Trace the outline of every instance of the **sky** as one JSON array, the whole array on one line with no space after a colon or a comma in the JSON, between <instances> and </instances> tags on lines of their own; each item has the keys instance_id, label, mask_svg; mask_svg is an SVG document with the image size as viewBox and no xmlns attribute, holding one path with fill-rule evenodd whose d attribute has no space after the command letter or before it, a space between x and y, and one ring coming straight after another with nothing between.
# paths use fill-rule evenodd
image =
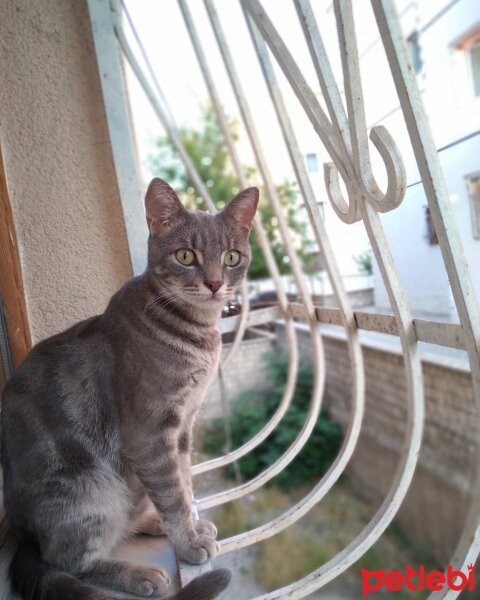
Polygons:
<instances>
[{"instance_id":1,"label":"sky","mask_svg":"<svg viewBox=\"0 0 480 600\"><path fill-rule=\"evenodd\" d=\"M195 126L198 122L201 106L208 102L208 94L177 0L124 0L177 124L181 126ZM237 0L214 0L227 41L258 132L261 149L267 157L270 171L276 183L294 179L294 173L240 4ZM255 163L247 134L243 128L239 110L202 0L189 0L188 5L224 107L228 115L235 118L239 124L239 141L237 145L242 165L250 165ZM318 81L292 0L263 0L262 3L314 93L325 108ZM276 75L303 154L314 152L318 155L319 171L311 177L318 200L326 201L323 180L323 163L331 160L280 69L273 60ZM164 131L132 72L127 66L127 76L135 133L145 185L154 174L146 169L148 155L154 151L155 141ZM356 274L359 268L352 258L368 250L368 239L362 224L346 226L331 210L326 212L326 222L342 274ZM341 65L332 4L331 0L319 0L311 3L337 80L341 80ZM361 56L379 42L377 33L372 34L373 15L369 0L356 0L354 5L360 24L357 28L358 47ZM134 38L130 33L131 46L136 49ZM303 219L308 220L303 208ZM375 103L381 95L375 94Z\"/></svg>"},{"instance_id":2,"label":"sky","mask_svg":"<svg viewBox=\"0 0 480 600\"><path fill-rule=\"evenodd\" d=\"M412 297L419 295L418 280L424 283L424 296L448 295L449 285L439 247L425 244L424 225L427 200L420 183L420 176L392 77L372 12L371 0L354 0L353 5L367 128L380 124L391 132L400 150L407 175L407 198L396 211L379 215L396 262L400 267L402 281L411 287ZM458 47L458 40L478 22L478 0L443 0L416 2L395 0L406 41L414 31L421 31L421 51L427 67L416 75L437 149L449 145L469 133L478 121L478 100L469 93L465 50ZM177 123L193 127L197 124L201 108L208 100L208 94L183 19L177 0L123 0L129 10ZM239 0L212 0L216 8L257 128L261 147L267 158L275 183L294 179L293 171L244 18ZM279 84L303 154L317 153L320 171L311 177L317 199L325 203L325 225L342 275L359 275L355 259L370 247L363 223L348 225L342 223L326 200L322 165L331 160L278 67L273 59ZM242 164L249 165L254 162L247 135L242 128L238 107L202 0L187 0L205 54L226 112L240 123L240 139L238 147ZM260 0L320 103L326 108L292 0ZM153 174L145 169L146 158L155 148L155 140L164 132L136 80L127 67L127 76L136 138L146 183ZM311 2L341 95L343 91L336 27L331 0L316 0ZM471 228L468 200L465 196L465 161L456 160L454 173L446 161L450 198L465 232ZM373 170L380 187L385 189L386 175L383 162L370 143ZM467 234L464 243L469 253L474 245ZM441 292L436 292L430 282L432 273ZM445 161L454 153L441 155ZM405 232L409 235L409 243L405 244ZM464 151L459 145L454 151Z\"/></svg>"},{"instance_id":3,"label":"sky","mask_svg":"<svg viewBox=\"0 0 480 600\"><path fill-rule=\"evenodd\" d=\"M126 4L144 45L162 88L178 124L193 126L197 125L200 107L208 101L208 94L178 5L176 0L127 0ZM269 98L240 5L236 0L225 0L215 3L243 86L246 91L263 146L267 150L275 149L275 159L272 168L275 179L282 180L291 170L275 116ZM210 67L227 113L240 121L238 108L203 4L200 0L189 1L189 6ZM318 90L313 69L294 8L290 0L274 0L266 3L270 15L313 88ZM142 160L163 130L132 73L127 72L138 144ZM277 70L288 105L295 118L297 126L303 129L302 139L308 138L310 144L315 145L315 137L306 133L311 129L297 102L279 70ZM241 135L240 152L247 162L252 162L246 135ZM315 3L320 17L332 10L330 1Z\"/></svg>"}]
</instances>

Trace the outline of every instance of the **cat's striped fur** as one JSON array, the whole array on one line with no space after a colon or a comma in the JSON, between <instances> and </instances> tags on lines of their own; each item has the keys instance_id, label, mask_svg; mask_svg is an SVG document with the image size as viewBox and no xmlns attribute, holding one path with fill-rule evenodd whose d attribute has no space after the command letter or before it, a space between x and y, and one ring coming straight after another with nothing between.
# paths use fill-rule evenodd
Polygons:
<instances>
[{"instance_id":1,"label":"cat's striped fur","mask_svg":"<svg viewBox=\"0 0 480 600\"><path fill-rule=\"evenodd\" d=\"M257 206L259 190L250 187L239 195L218 215L185 211L172 188L157 178L150 184L146 197L146 213L150 232L148 269L142 276L131 279L113 296L105 312L37 344L8 383L3 394L1 441L5 504L8 517L22 543L9 571L15 588L28 600L105 600L116 597L94 589L90 584L145 596L159 597L168 590L168 577L162 570L112 559L109 554L122 539L136 532L169 535L179 557L200 564L217 553L216 528L210 521L193 521L191 510L190 448L192 424L207 386L218 367L220 339L217 323L224 303L240 285L250 262L248 236ZM206 600L214 597L229 583L229 571L216 570L196 579L174 598ZM182 264L175 254L180 249L193 249L195 258L191 265ZM228 266L223 258L228 250L235 250L241 258L238 265Z\"/></svg>"}]
</instances>

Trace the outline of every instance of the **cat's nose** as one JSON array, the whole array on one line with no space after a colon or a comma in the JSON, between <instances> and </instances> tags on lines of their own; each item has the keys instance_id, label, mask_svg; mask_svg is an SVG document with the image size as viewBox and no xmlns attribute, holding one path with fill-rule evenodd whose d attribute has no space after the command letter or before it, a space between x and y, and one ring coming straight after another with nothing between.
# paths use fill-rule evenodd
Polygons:
<instances>
[{"instance_id":1,"label":"cat's nose","mask_svg":"<svg viewBox=\"0 0 480 600\"><path fill-rule=\"evenodd\" d=\"M209 288L214 294L220 288L223 282L221 281L209 281L205 280L204 283L208 289Z\"/></svg>"}]
</instances>

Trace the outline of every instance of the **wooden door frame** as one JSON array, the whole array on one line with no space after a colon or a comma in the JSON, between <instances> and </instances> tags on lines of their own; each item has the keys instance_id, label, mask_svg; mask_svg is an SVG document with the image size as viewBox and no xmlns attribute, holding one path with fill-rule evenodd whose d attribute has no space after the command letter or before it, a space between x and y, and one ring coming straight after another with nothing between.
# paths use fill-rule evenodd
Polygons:
<instances>
[{"instance_id":1,"label":"wooden door frame","mask_svg":"<svg viewBox=\"0 0 480 600\"><path fill-rule=\"evenodd\" d=\"M14 370L22 362L32 345L30 328L28 321L22 274L12 208L9 195L3 157L0 145L0 290L7 330L9 348Z\"/></svg>"}]
</instances>

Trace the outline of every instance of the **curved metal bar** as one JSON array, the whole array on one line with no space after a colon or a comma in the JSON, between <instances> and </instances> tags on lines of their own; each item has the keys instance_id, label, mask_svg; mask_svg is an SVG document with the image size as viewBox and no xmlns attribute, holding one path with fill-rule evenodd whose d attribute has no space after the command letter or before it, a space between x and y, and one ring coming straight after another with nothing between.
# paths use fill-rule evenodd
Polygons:
<instances>
[{"instance_id":1,"label":"curved metal bar","mask_svg":"<svg viewBox=\"0 0 480 600\"><path fill-rule=\"evenodd\" d=\"M397 147L391 135L384 126L376 126L371 129L369 137L382 158L387 172L387 190L385 194L371 194L368 199L369 202L377 212L387 212L393 210L399 206L403 200L406 188L406 173L404 165Z\"/></svg>"},{"instance_id":2,"label":"curved metal bar","mask_svg":"<svg viewBox=\"0 0 480 600\"><path fill-rule=\"evenodd\" d=\"M244 13L270 95L275 108L284 139L307 210L308 215L318 246L321 250L332 286L340 308L343 323L347 336L347 341L350 361L352 368L352 415L343 449L340 453L336 463L341 464L353 451L363 414L364 394L364 382L363 357L358 337L357 327L353 311L344 287L316 199L306 168L275 74L265 43L254 23L244 8ZM325 487L329 486L331 481L336 479L337 474L333 473L330 479L325 477ZM328 62L324 56L324 62Z\"/></svg>"},{"instance_id":3,"label":"curved metal bar","mask_svg":"<svg viewBox=\"0 0 480 600\"><path fill-rule=\"evenodd\" d=\"M351 152L351 141L349 124L347 119L338 87L334 77L320 33L309 0L294 0L294 2L316 72L325 102L326 102L337 144L343 154L348 156Z\"/></svg>"},{"instance_id":4,"label":"curved metal bar","mask_svg":"<svg viewBox=\"0 0 480 600\"><path fill-rule=\"evenodd\" d=\"M239 323L235 332L233 341L226 355L221 359L221 368L225 369L226 367L234 357L239 348L244 336L246 330L250 307L250 302L248 294L248 284L246 280L243 280L241 287L241 295L242 299L241 308L241 314Z\"/></svg>"},{"instance_id":5,"label":"curved metal bar","mask_svg":"<svg viewBox=\"0 0 480 600\"><path fill-rule=\"evenodd\" d=\"M265 45L255 25L246 12L247 22L277 114L303 196L309 211L309 217L319 246L324 254L329 275L342 312L342 319L346 330L350 359L352 366L352 409L350 421L341 450L331 467L311 492L293 507L272 521L257 528L229 538L220 542L220 553L230 552L276 534L307 513L332 487L344 470L356 446L364 411L364 379L363 360L354 316L339 274L331 248L296 138L286 110L283 101Z\"/></svg>"},{"instance_id":6,"label":"curved metal bar","mask_svg":"<svg viewBox=\"0 0 480 600\"><path fill-rule=\"evenodd\" d=\"M359 436L364 410L364 384L363 371L358 371L358 377L354 377L353 388L352 416L350 420L340 452L326 473L309 493L296 504L276 518L256 528L220 541L220 554L224 554L241 548L271 537L290 526L301 518L327 494L344 471L355 449Z\"/></svg>"},{"instance_id":7,"label":"curved metal bar","mask_svg":"<svg viewBox=\"0 0 480 600\"><path fill-rule=\"evenodd\" d=\"M279 590L260 596L256 600L270 600L284 598L294 599L303 597L320 588L350 567L376 542L394 518L407 492L413 476L418 458L422 436L424 417L423 385L420 358L411 314L404 300L403 293L378 215L369 204L365 203L364 221L387 288L394 313L397 320L404 354L408 389L408 406L407 429L403 447L403 456L392 484L380 508L365 528L347 547L326 563L305 577ZM267 529L265 537L269 537L273 528L277 532L296 521L303 514L320 499L311 499L316 492L321 498L323 490L318 494L318 485L313 492L283 515L262 527ZM225 552L241 545L233 538L225 542Z\"/></svg>"},{"instance_id":8,"label":"curved metal bar","mask_svg":"<svg viewBox=\"0 0 480 600\"><path fill-rule=\"evenodd\" d=\"M334 163L324 163L324 175L327 194L333 209L339 218L346 224L351 224L359 221L363 218L360 206L354 194L350 193L348 201L345 200L340 186L338 169Z\"/></svg>"},{"instance_id":9,"label":"curved metal bar","mask_svg":"<svg viewBox=\"0 0 480 600\"><path fill-rule=\"evenodd\" d=\"M312 342L314 356L313 369L316 376L314 382L309 410L303 426L300 432L284 454L271 465L256 477L242 484L228 490L202 498L195 502L199 510L215 507L223 503L231 501L239 498L258 489L282 471L296 456L307 442L316 423L321 406L322 394L324 388L325 376L325 370L322 363L323 356L318 347L319 343L318 336L312 335ZM257 541L252 538L251 543Z\"/></svg>"},{"instance_id":10,"label":"curved metal bar","mask_svg":"<svg viewBox=\"0 0 480 600\"><path fill-rule=\"evenodd\" d=\"M353 191L359 194L354 199L358 205L363 204L363 219L389 295L399 328L406 360L406 371L409 395L409 416L403 457L393 483L385 500L377 514L359 536L342 552L322 567L297 583L262 597L267 598L293 597L299 598L315 590L351 565L357 559L374 543L392 520L406 493L414 473L421 441L424 409L423 400L422 375L416 337L411 314L407 307L402 290L378 215L369 203L367 198L352 186L348 191L351 199ZM289 514L291 522L299 516L298 508L304 509L311 499L300 506L296 505ZM270 535L274 528L280 526L278 522L274 525L268 523L266 535ZM337 197L340 193L337 174ZM242 540L248 543L248 533ZM281 526L289 524L285 518ZM251 4L250 0L246 0L246 4ZM330 174L336 174L330 169Z\"/></svg>"},{"instance_id":11,"label":"curved metal bar","mask_svg":"<svg viewBox=\"0 0 480 600\"><path fill-rule=\"evenodd\" d=\"M300 70L287 49L282 39L278 35L259 2L255 0L240 0L253 18L256 24L277 60L279 55L285 58L286 66L286 71L291 75L287 77L292 88L299 99L313 126L341 173L342 177L346 181L350 175L350 164L343 161L342 155L335 138L333 127L314 93L308 85Z\"/></svg>"},{"instance_id":12,"label":"curved metal bar","mask_svg":"<svg viewBox=\"0 0 480 600\"><path fill-rule=\"evenodd\" d=\"M385 137L381 153L387 172L392 170L396 178L389 181L387 192L383 194L375 181L371 168L364 112L355 36L348 35L353 26L353 17L350 2L334 2L341 46L345 50L341 53L348 113L352 156L347 153L342 154L338 147L332 154L333 127L330 123L325 127L326 116L323 112L317 99L305 80L299 68L258 0L242 0L242 3L256 24L285 75L317 133L332 157L335 166L347 187L349 202L345 201L340 191L338 176L332 167L326 169L326 186L336 213L345 223L352 223L359 220L360 211L356 205L357 191L362 190L360 196L370 202L376 209L385 212L398 206L403 198L405 190L405 176L401 159L395 147L388 144ZM296 0L297 8L309 46L313 46L319 35L315 25L305 22L314 17L307 0ZM332 96L327 88L328 100L339 122L344 122L344 112L342 104L334 99L338 94ZM312 53L314 63L319 71L319 55ZM321 59L327 63L326 56ZM394 153L387 156L388 151Z\"/></svg>"},{"instance_id":13,"label":"curved metal bar","mask_svg":"<svg viewBox=\"0 0 480 600\"><path fill-rule=\"evenodd\" d=\"M389 0L372 0L372 5L396 88L427 198L434 226L436 231L460 320L471 367L478 421L480 422L480 312L468 267L464 256L462 244L437 153L416 80L409 63L408 52L400 27L394 4ZM451 562L453 569L466 572L468 564L474 564L480 553L480 469L476 469L470 506L465 522L465 526ZM454 599L459 593L450 589L430 594L430 599L439 600L445 598Z\"/></svg>"},{"instance_id":14,"label":"curved metal bar","mask_svg":"<svg viewBox=\"0 0 480 600\"><path fill-rule=\"evenodd\" d=\"M287 317L286 322L287 339L290 357L288 370L287 383L279 406L269 421L255 436L244 445L225 455L193 466L191 474L196 475L234 462L259 445L270 434L286 412L291 401L295 387L298 371L298 354L295 329L291 326L291 320ZM178 0L180 8L214 107L218 121L232 161L236 175L242 187L248 186L234 142L230 133L225 113L222 107L218 93L199 39L186 0ZM269 272L274 282L279 302L285 314L287 313L288 301L280 278L280 274L263 227L261 221L257 218L254 225L258 240L266 261Z\"/></svg>"},{"instance_id":15,"label":"curved metal bar","mask_svg":"<svg viewBox=\"0 0 480 600\"><path fill-rule=\"evenodd\" d=\"M334 0L334 7L335 11L344 79L344 85L352 147L352 159L358 187L364 187L367 201L371 203L377 211L386 212L395 208L402 202L405 193L406 177L403 163L395 144L389 144L385 136L386 128L374 138L378 141L383 142L381 156L388 161L386 167L389 172L389 183L387 191L383 194L376 182L372 171L369 148L357 45L356 41L352 2L348 0Z\"/></svg>"},{"instance_id":16,"label":"curved metal bar","mask_svg":"<svg viewBox=\"0 0 480 600\"><path fill-rule=\"evenodd\" d=\"M307 310L311 334L313 354L314 381L311 401L307 418L298 436L283 456L257 477L251 481L227 491L198 500L199 508L211 507L242 496L263 485L287 465L296 456L308 439L320 412L322 396L325 382L323 346L319 333L312 300L308 292L304 276L297 256L290 241L288 230L280 203L267 165L264 159L248 105L235 70L228 46L215 9L211 0L204 0L207 11L242 115L271 204L278 221L279 230L282 237L302 300Z\"/></svg>"},{"instance_id":17,"label":"curved metal bar","mask_svg":"<svg viewBox=\"0 0 480 600\"><path fill-rule=\"evenodd\" d=\"M213 469L221 467L240 459L256 447L267 438L284 416L290 405L296 385L298 370L298 352L292 319L286 319L285 324L289 354L289 367L286 386L280 402L275 412L270 419L256 435L247 442L238 448L222 456L196 465L192 467L192 475L197 475Z\"/></svg>"},{"instance_id":18,"label":"curved metal bar","mask_svg":"<svg viewBox=\"0 0 480 600\"><path fill-rule=\"evenodd\" d=\"M169 119L166 111L158 99L148 82L129 45L122 28L121 23L117 21L114 27L114 30L123 53L131 67L147 97L154 111L165 129L181 159L186 169L194 184L211 213L215 214L217 210L209 194L194 165L184 147L175 124ZM242 304L242 315L231 347L223 362L224 365L230 361L238 349L243 338L247 323L249 306L248 289L248 284L244 281L241 286ZM168 107L164 96L163 103Z\"/></svg>"},{"instance_id":19,"label":"curved metal bar","mask_svg":"<svg viewBox=\"0 0 480 600\"><path fill-rule=\"evenodd\" d=\"M387 129L383 126L377 126L371 129L369 137L383 159L387 174L387 193L364 193L365 197L377 212L388 212L398 207L403 200L406 187L406 172L396 144ZM324 163L324 175L327 193L333 209L341 220L348 225L362 220L362 213L356 199L358 195L355 191L353 180L346 182L348 194L348 202L344 197L340 187L338 170L334 163ZM376 183L372 180L369 185L370 188L375 187Z\"/></svg>"}]
</instances>

